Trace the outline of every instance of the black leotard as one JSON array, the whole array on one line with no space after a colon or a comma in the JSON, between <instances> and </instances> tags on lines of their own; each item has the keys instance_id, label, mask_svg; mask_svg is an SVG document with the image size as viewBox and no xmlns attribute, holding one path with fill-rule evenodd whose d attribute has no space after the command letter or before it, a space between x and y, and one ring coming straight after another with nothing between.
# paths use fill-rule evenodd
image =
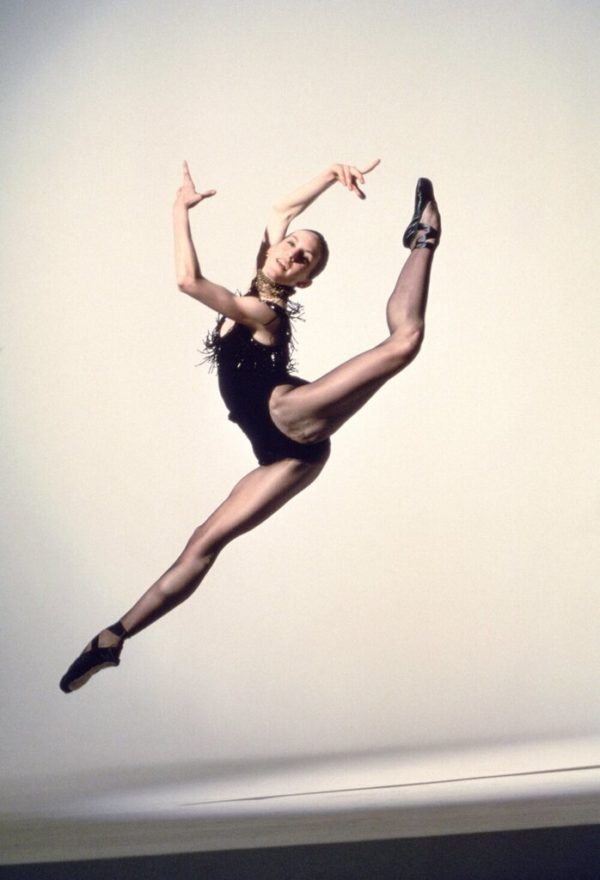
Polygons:
<instances>
[{"instance_id":1,"label":"black leotard","mask_svg":"<svg viewBox=\"0 0 600 880\"><path fill-rule=\"evenodd\" d=\"M275 304L268 303L280 320L279 341L271 347L255 340L249 327L236 322L226 334L220 335L224 320L220 318L206 342L208 358L217 366L220 393L229 411L229 419L239 425L250 441L259 464L266 465L287 458L293 458L305 461L316 461L326 453L330 445L329 440L311 444L298 443L281 432L272 421L269 410L269 397L274 387L281 384L301 385L307 384L305 380L290 374L290 354L292 334L289 316L285 309ZM256 295L251 291L248 295Z\"/></svg>"}]
</instances>

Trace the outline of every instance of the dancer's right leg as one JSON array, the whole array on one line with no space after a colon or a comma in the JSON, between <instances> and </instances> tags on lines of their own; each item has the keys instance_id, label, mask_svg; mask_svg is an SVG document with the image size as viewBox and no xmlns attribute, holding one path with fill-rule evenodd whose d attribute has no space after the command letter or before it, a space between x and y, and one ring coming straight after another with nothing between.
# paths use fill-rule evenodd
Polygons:
<instances>
[{"instance_id":1,"label":"dancer's right leg","mask_svg":"<svg viewBox=\"0 0 600 880\"><path fill-rule=\"evenodd\" d=\"M223 548L236 537L251 530L263 522L314 480L323 467L324 462L310 463L288 459L266 466L262 466L249 473L237 484L229 496L205 522L194 531L181 554L173 564L120 620L129 636L136 634L188 598L200 584Z\"/></svg>"},{"instance_id":2,"label":"dancer's right leg","mask_svg":"<svg viewBox=\"0 0 600 880\"><path fill-rule=\"evenodd\" d=\"M152 585L119 621L126 634L119 634L118 625L102 630L97 637L96 648L120 650L125 639L139 632L189 598L205 577L222 549L236 537L258 526L317 478L326 461L325 455L320 461L310 463L288 458L267 466L259 467L245 476L235 487L229 496L205 522L194 531L180 555L164 574ZM71 682L70 669L61 682L61 688L68 692L84 684L91 675L86 675ZM91 641L79 657L84 657L92 648ZM113 662L103 665L117 665Z\"/></svg>"}]
</instances>

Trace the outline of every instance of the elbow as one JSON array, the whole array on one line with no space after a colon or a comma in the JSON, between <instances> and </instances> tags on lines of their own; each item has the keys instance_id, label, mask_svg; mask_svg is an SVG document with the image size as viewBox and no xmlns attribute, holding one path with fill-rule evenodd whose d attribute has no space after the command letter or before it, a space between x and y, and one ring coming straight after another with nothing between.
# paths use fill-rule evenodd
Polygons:
<instances>
[{"instance_id":1,"label":"elbow","mask_svg":"<svg viewBox=\"0 0 600 880\"><path fill-rule=\"evenodd\" d=\"M287 224L292 221L296 217L298 213L291 209L283 207L282 205L276 204L271 207L272 213L281 221Z\"/></svg>"},{"instance_id":2,"label":"elbow","mask_svg":"<svg viewBox=\"0 0 600 880\"><path fill-rule=\"evenodd\" d=\"M177 276L177 286L180 291L187 294L191 294L193 292L195 283L195 279L188 275Z\"/></svg>"}]
</instances>

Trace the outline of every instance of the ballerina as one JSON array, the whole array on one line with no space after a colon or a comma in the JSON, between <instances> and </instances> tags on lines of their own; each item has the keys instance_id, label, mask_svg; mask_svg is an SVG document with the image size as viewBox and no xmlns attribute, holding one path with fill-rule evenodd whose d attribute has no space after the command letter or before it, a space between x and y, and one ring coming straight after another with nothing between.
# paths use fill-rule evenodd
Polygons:
<instances>
[{"instance_id":1,"label":"ballerina","mask_svg":"<svg viewBox=\"0 0 600 880\"><path fill-rule=\"evenodd\" d=\"M123 643L190 597L211 568L221 551L235 538L257 527L318 477L330 455L330 437L388 381L406 367L419 352L423 338L428 289L433 256L441 235L441 221L430 180L421 177L417 183L414 213L402 239L410 252L385 308L389 335L373 348L359 354L310 383L290 371L292 296L297 288L307 289L324 269L329 255L325 237L311 229L289 230L290 223L331 186L338 182L362 200L365 178L379 163L379 159L362 168L340 163L331 166L273 207L257 257L257 272L246 295L239 296L203 277L190 230L189 211L217 193L213 189L197 192L186 162L173 210L177 283L180 290L221 315L207 343L208 353L217 368L220 391L230 415L249 439L259 465L239 481L225 501L193 532L180 555L170 567L116 623L102 630L91 640L62 677L59 687L67 694L79 688L101 669L119 665Z\"/></svg>"}]
</instances>

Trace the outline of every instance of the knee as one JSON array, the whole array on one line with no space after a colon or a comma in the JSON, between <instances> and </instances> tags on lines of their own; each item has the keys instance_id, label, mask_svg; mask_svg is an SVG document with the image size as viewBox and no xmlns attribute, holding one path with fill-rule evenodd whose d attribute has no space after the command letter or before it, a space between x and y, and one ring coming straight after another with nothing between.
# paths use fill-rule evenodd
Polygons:
<instances>
[{"instance_id":1,"label":"knee","mask_svg":"<svg viewBox=\"0 0 600 880\"><path fill-rule=\"evenodd\" d=\"M421 348L424 337L424 324L420 321L419 323L403 326L394 332L389 338L386 343L389 349L390 356L399 369L410 363L418 354Z\"/></svg>"},{"instance_id":2,"label":"knee","mask_svg":"<svg viewBox=\"0 0 600 880\"><path fill-rule=\"evenodd\" d=\"M196 528L192 534L182 554L186 559L193 559L197 562L210 567L214 563L224 543L219 541L219 537L207 522Z\"/></svg>"}]
</instances>

